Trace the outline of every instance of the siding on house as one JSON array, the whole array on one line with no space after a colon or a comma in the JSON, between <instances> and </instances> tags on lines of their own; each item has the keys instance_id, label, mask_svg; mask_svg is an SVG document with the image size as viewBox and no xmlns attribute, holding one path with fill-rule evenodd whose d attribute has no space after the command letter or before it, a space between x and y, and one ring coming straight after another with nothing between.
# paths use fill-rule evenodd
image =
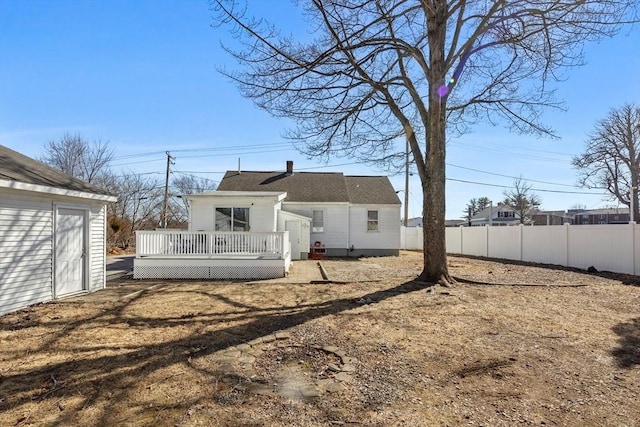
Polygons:
<instances>
[{"instance_id":1,"label":"siding on house","mask_svg":"<svg viewBox=\"0 0 640 427\"><path fill-rule=\"evenodd\" d=\"M282 207L284 211L290 212L310 218L312 218L314 209L323 211L323 232L310 232L310 241L312 245L316 242L321 242L322 246L327 250L327 255L346 255L346 251L349 247L349 206L345 203L303 203L285 202Z\"/></svg>"},{"instance_id":2,"label":"siding on house","mask_svg":"<svg viewBox=\"0 0 640 427\"><path fill-rule=\"evenodd\" d=\"M251 228L250 232L271 232L276 230L277 224L277 211L281 206L280 202L274 202L275 196L271 197L238 197L226 196L221 192L214 192L217 197L207 197L205 193L188 196L190 206L189 231L215 231L215 208L249 208L249 224Z\"/></svg>"},{"instance_id":3,"label":"siding on house","mask_svg":"<svg viewBox=\"0 0 640 427\"><path fill-rule=\"evenodd\" d=\"M106 252L104 246L104 241L106 233L106 205L92 205L89 212L89 271L89 280L88 287L91 292L103 288L106 280Z\"/></svg>"},{"instance_id":4,"label":"siding on house","mask_svg":"<svg viewBox=\"0 0 640 427\"><path fill-rule=\"evenodd\" d=\"M46 301L52 299L52 237L53 233L52 204L51 200L40 198L30 198L7 194L3 193L0 197L0 258L0 314L7 313L26 306Z\"/></svg>"},{"instance_id":5,"label":"siding on house","mask_svg":"<svg viewBox=\"0 0 640 427\"><path fill-rule=\"evenodd\" d=\"M218 192L262 192L273 191L286 192L286 197L282 204L282 210L313 219L313 211L319 210L323 212L323 232L311 232L310 239L312 245L318 241L329 256L389 255L399 253L400 240L400 211L401 203L388 178L383 176L346 176L340 173L295 172L293 166L293 162L289 161L285 172L228 171L218 186ZM367 210L375 210L380 213L379 224L382 228L376 233L367 233Z\"/></svg>"},{"instance_id":6,"label":"siding on house","mask_svg":"<svg viewBox=\"0 0 640 427\"><path fill-rule=\"evenodd\" d=\"M350 208L351 226L350 244L356 252L360 248L376 249L399 250L401 237L399 231L401 218L399 209L395 206L373 205L357 205ZM368 211L378 211L378 231L368 231L367 228Z\"/></svg>"}]
</instances>

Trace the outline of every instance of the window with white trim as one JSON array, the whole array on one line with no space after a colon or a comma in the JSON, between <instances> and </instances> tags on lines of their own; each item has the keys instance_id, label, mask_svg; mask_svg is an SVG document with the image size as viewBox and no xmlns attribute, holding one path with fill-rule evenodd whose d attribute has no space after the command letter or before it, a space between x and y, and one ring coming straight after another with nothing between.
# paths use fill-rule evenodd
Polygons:
<instances>
[{"instance_id":1,"label":"window with white trim","mask_svg":"<svg viewBox=\"0 0 640 427\"><path fill-rule=\"evenodd\" d=\"M250 231L249 218L249 208L220 207L215 209L215 231Z\"/></svg>"},{"instance_id":2,"label":"window with white trim","mask_svg":"<svg viewBox=\"0 0 640 427\"><path fill-rule=\"evenodd\" d=\"M317 233L323 232L324 230L324 211L320 210L313 210L312 217L312 232Z\"/></svg>"},{"instance_id":3,"label":"window with white trim","mask_svg":"<svg viewBox=\"0 0 640 427\"><path fill-rule=\"evenodd\" d=\"M371 210L367 211L367 231L379 231L378 211L376 210Z\"/></svg>"}]
</instances>

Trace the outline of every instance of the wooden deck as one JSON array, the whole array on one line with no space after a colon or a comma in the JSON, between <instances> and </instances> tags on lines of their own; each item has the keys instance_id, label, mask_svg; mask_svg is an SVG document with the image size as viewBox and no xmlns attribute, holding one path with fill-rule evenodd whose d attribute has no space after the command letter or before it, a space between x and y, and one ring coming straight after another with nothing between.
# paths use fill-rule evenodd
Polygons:
<instances>
[{"instance_id":1,"label":"wooden deck","mask_svg":"<svg viewBox=\"0 0 640 427\"><path fill-rule=\"evenodd\" d=\"M157 231L140 231L136 232L137 252L134 262L134 279L185 279L248 280L277 278L286 276L291 263L291 253L288 232L257 233L245 232L196 232L165 230Z\"/></svg>"}]
</instances>

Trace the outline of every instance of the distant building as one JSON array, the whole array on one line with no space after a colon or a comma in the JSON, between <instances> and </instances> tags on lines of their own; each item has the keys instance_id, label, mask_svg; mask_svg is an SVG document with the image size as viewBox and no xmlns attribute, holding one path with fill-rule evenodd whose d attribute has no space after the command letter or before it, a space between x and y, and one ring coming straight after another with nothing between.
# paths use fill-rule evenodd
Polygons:
<instances>
[{"instance_id":1,"label":"distant building","mask_svg":"<svg viewBox=\"0 0 640 427\"><path fill-rule=\"evenodd\" d=\"M537 226L546 225L562 225L566 223L570 224L574 224L574 219L573 215L569 215L566 211L537 211L531 215L531 220L533 225Z\"/></svg>"},{"instance_id":2,"label":"distant building","mask_svg":"<svg viewBox=\"0 0 640 427\"><path fill-rule=\"evenodd\" d=\"M503 204L499 204L496 206L490 206L484 209L473 216L470 221L465 221L468 226L469 222L471 226L483 226L487 225L498 226L504 226L520 224L520 217L516 211L509 206Z\"/></svg>"},{"instance_id":3,"label":"distant building","mask_svg":"<svg viewBox=\"0 0 640 427\"><path fill-rule=\"evenodd\" d=\"M407 227L422 227L423 225L423 218L421 217L415 217L413 218L409 218L407 221Z\"/></svg>"},{"instance_id":4,"label":"distant building","mask_svg":"<svg viewBox=\"0 0 640 427\"><path fill-rule=\"evenodd\" d=\"M602 209L585 210L575 214L573 223L576 225L597 224L627 224L630 220L630 210L627 208L606 208Z\"/></svg>"}]
</instances>

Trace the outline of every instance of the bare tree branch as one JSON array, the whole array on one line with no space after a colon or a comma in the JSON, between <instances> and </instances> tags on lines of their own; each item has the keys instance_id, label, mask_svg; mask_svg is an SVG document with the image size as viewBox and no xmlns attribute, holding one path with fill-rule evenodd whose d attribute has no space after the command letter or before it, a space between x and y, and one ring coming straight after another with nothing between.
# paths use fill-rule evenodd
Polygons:
<instances>
[{"instance_id":1,"label":"bare tree branch","mask_svg":"<svg viewBox=\"0 0 640 427\"><path fill-rule=\"evenodd\" d=\"M638 3L634 0L385 0L313 0L303 3L305 17L315 30L313 40L301 40L281 36L276 27L262 20L247 18L247 10L238 10L235 0L210 0L219 26L229 25L241 48L224 47L243 67L238 70L220 70L239 87L242 94L273 115L292 119L296 125L285 134L303 154L325 158L347 156L393 168L398 166L407 140L422 185L425 251L422 281L449 281L444 243L445 144L447 131L464 131L477 122L504 124L514 131L553 136L553 130L540 121L543 109L563 107L555 98L551 83L558 82L560 70L581 64L583 43L614 34L626 23L637 21Z\"/></svg>"}]
</instances>

